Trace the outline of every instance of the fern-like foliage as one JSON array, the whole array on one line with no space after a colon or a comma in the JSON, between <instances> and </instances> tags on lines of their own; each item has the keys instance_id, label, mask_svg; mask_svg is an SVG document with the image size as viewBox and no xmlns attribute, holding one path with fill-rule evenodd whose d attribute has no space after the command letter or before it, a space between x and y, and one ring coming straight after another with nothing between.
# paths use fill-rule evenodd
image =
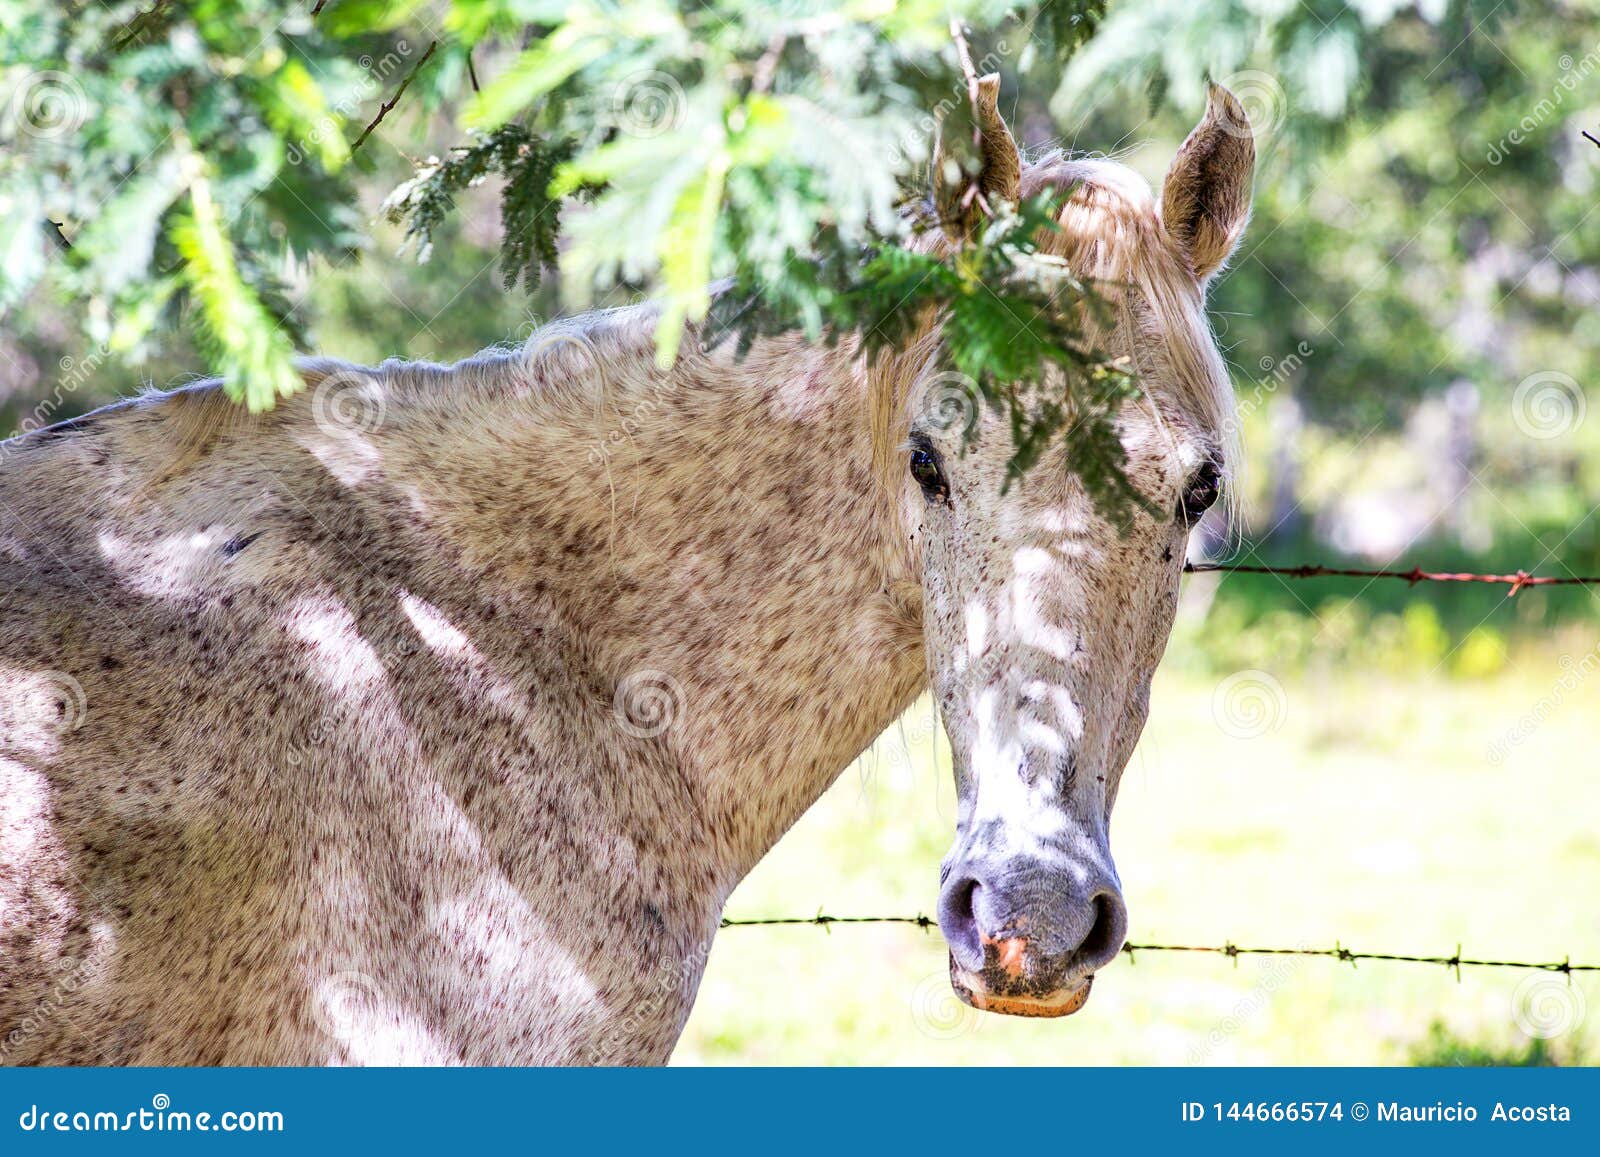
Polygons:
<instances>
[{"instance_id":1,"label":"fern-like foliage","mask_svg":"<svg viewBox=\"0 0 1600 1157\"><path fill-rule=\"evenodd\" d=\"M303 383L291 364L293 347L262 299L242 277L211 192L209 178L198 175L190 180L191 210L174 220L171 237L183 260L182 278L198 306L200 344L223 377L226 392L254 412L270 409L279 399L297 391Z\"/></svg>"},{"instance_id":2,"label":"fern-like foliage","mask_svg":"<svg viewBox=\"0 0 1600 1157\"><path fill-rule=\"evenodd\" d=\"M517 123L503 125L479 136L473 144L452 150L445 158L431 158L420 167L414 177L397 188L383 206L390 221L406 225L406 240L416 245L419 261L425 262L431 254L435 234L455 205L455 199L462 191L496 175L504 177L501 205L504 234L502 257L504 286L510 291L520 282L530 291L540 284L542 268L556 264L561 200L550 192L554 171L573 157L577 143L571 138L548 140Z\"/></svg>"},{"instance_id":3,"label":"fern-like foliage","mask_svg":"<svg viewBox=\"0 0 1600 1157\"><path fill-rule=\"evenodd\" d=\"M1126 478L1113 415L1135 389L1129 373L1088 340L1095 295L1037 248L1038 232L1053 227L1048 202L1006 207L949 256L932 256L912 238L907 203L916 199L933 130L942 123L955 161L970 168L973 121L950 17L968 22L969 59L983 72L1063 62L1096 27L1104 0L1054 0L1044 5L962 0L949 8L897 10L891 20L827 0L775 6L727 0L691 5L644 0L622 9L594 0L549 5L501 0L456 0L458 26L491 40L497 27L526 27L525 48L468 103L475 143L424 163L387 204L424 256L459 191L496 173L505 178L507 283L537 284L540 264L553 261L560 198L586 192L594 203L568 230L563 283L578 292L645 285L662 301L656 353L662 365L673 359L687 319L736 338L741 353L759 336L798 328L818 337L858 333L875 352L903 340L931 310L940 317L947 368L976 382L986 404L1008 414L1014 448L1007 481L1022 477L1059 436L1069 440L1072 466L1104 512L1125 519L1140 499ZM713 300L709 285L730 277L736 289Z\"/></svg>"},{"instance_id":4,"label":"fern-like foliage","mask_svg":"<svg viewBox=\"0 0 1600 1157\"><path fill-rule=\"evenodd\" d=\"M281 0L222 0L193 5L160 0L109 0L89 5L0 0L0 250L0 316L29 298L41 281L71 304L89 342L136 363L192 322L193 341L238 400L262 409L303 384L291 365L303 316L285 288L313 254L347 258L363 244L350 158L351 119L382 94L409 53L368 32L358 46L321 34L304 6Z\"/></svg>"},{"instance_id":5,"label":"fern-like foliage","mask_svg":"<svg viewBox=\"0 0 1600 1157\"><path fill-rule=\"evenodd\" d=\"M796 263L780 284L746 281L719 297L707 325L709 341L737 340L743 350L759 335L807 327L806 305L820 302L827 337L857 333L871 356L899 346L934 314L940 323L942 367L975 384L985 404L1009 417L1013 452L1008 465L1008 485L1034 467L1054 441L1066 440L1070 466L1103 514L1123 524L1148 503L1126 478L1124 449L1114 426L1117 411L1139 391L1128 364L1094 345L1092 334L1113 322L1104 296L1039 247L1040 238L1057 229L1058 195L1044 195L1015 206L1003 205L970 242L936 253L887 242L853 256L836 247L820 260Z\"/></svg>"}]
</instances>

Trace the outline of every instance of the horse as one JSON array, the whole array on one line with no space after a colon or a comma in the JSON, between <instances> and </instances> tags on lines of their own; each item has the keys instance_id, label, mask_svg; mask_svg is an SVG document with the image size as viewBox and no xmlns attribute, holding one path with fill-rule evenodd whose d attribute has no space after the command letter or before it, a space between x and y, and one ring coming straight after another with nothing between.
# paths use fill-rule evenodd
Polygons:
<instances>
[{"instance_id":1,"label":"horse","mask_svg":"<svg viewBox=\"0 0 1600 1157\"><path fill-rule=\"evenodd\" d=\"M1074 1013L1123 943L1127 916L1109 846L1108 821L1175 612L1188 532L1232 471L1232 389L1204 311L1207 286L1237 244L1249 214L1254 148L1242 108L1219 87L1166 174L1160 196L1121 163L1058 153L1024 162L984 82L979 183L986 205L1055 190L1066 197L1042 247L1118 294L1103 340L1135 367L1142 390L1117 416L1128 477L1150 504L1119 528L1092 503L1060 445L1008 487L1009 426L985 404L951 423L937 317L888 352L779 334L737 354L692 322L670 367L656 365L653 304L589 313L456 363L302 361L306 390L264 415L245 412L215 380L135 397L0 445L0 1058L13 1065L664 1064L687 1020L727 896L779 837L918 695L931 688L951 743L960 807L936 905L956 993L976 1008L1031 1017Z\"/></svg>"}]
</instances>

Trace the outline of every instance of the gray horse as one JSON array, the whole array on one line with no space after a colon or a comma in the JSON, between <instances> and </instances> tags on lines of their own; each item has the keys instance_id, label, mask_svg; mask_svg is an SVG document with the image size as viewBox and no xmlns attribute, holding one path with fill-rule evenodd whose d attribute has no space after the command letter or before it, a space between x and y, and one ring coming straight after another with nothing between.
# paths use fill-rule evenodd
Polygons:
<instances>
[{"instance_id":1,"label":"gray horse","mask_svg":"<svg viewBox=\"0 0 1600 1157\"><path fill-rule=\"evenodd\" d=\"M305 362L306 392L266 416L244 414L212 382L132 400L4 444L0 464L0 1057L13 1064L663 1063L687 1019L726 897L854 757L931 684L954 749L960 814L938 904L956 991L976 1007L1033 1016L1075 1012L1127 926L1106 832L1119 778L1146 715L1149 682L1171 628L1189 523L1218 495L1234 423L1229 382L1204 315L1204 290L1246 225L1254 152L1241 108L1221 89L1172 166L1160 197L1119 164L1055 156L1023 164L985 86L983 189L996 199L1073 189L1049 248L1083 274L1128 287L1107 344L1136 365L1144 392L1119 418L1131 478L1160 509L1123 534L1099 516L1058 452L1001 493L1011 440L1003 419L979 405L953 424L936 323L870 367L856 348L771 337L740 358L690 339L670 370L654 366L652 306L591 314L539 330L524 349L439 364Z\"/></svg>"}]
</instances>

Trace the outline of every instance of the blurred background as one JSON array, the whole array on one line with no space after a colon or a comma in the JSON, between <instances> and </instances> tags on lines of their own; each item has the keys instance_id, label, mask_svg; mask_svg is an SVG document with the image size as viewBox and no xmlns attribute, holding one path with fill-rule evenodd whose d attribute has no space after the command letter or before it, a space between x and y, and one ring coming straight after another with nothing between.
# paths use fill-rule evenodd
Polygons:
<instances>
[{"instance_id":1,"label":"blurred background","mask_svg":"<svg viewBox=\"0 0 1600 1157\"><path fill-rule=\"evenodd\" d=\"M1018 138L1030 150L1065 147L1117 156L1156 182L1200 109L1206 75L1233 88L1250 112L1260 154L1253 226L1212 298L1215 324L1235 379L1247 455L1236 522L1202 527L1195 559L1600 576L1600 414L1589 414L1589 385L1600 359L1600 149L1584 132L1600 137L1600 5L1206 0L1114 1L1062 74L999 48ZM1141 744L1124 778L1113 838L1137 942L1276 945L1527 960L1600 961L1600 782L1594 774L1600 704L1600 618L1591 590L1344 580L1191 575ZM954 1002L937 931L877 926L727 929L718 941L678 1063L1593 1063L1600 1051L1600 981L1526 972L1316 959L1146 954L1106 970L1086 1011L1064 1022L981 1016ZM494 181L462 191L421 266L379 207L420 158L452 141L449 86L425 73L345 175L357 194L335 246L274 270L301 347L366 363L392 355L449 360L525 335L563 309L558 280L508 292L497 272L503 228ZM930 910L954 818L949 753L925 701L862 758L732 897L728 916L911 915ZM207 372L208 363L177 327L136 343L86 341L82 300L46 274L10 305L0 332L0 430L58 421L148 385L169 387ZM369 111L414 63L416 48L364 107ZM600 298L626 301L639 289L622 284Z\"/></svg>"}]
</instances>

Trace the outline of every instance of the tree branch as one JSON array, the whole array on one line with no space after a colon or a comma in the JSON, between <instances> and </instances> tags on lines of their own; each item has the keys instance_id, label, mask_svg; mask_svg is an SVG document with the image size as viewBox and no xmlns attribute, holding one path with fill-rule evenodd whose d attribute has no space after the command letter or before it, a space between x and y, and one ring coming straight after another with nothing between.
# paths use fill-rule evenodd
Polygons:
<instances>
[{"instance_id":1,"label":"tree branch","mask_svg":"<svg viewBox=\"0 0 1600 1157\"><path fill-rule=\"evenodd\" d=\"M375 118L370 122L351 146L351 153L358 151L370 135L379 125L386 116L397 104L418 73L431 57L437 47L437 41L432 41L423 56L406 76L391 99L381 105Z\"/></svg>"},{"instance_id":2,"label":"tree branch","mask_svg":"<svg viewBox=\"0 0 1600 1157\"><path fill-rule=\"evenodd\" d=\"M976 112L979 93L978 79L971 57L970 47L965 37L963 29L959 20L952 18L950 25L950 32L956 47L963 76L967 85L969 100Z\"/></svg>"},{"instance_id":3,"label":"tree branch","mask_svg":"<svg viewBox=\"0 0 1600 1157\"><path fill-rule=\"evenodd\" d=\"M752 93L766 94L771 89L780 60L788 42L788 34L780 31L772 37L764 53L758 60L754 70L752 85Z\"/></svg>"},{"instance_id":4,"label":"tree branch","mask_svg":"<svg viewBox=\"0 0 1600 1157\"><path fill-rule=\"evenodd\" d=\"M955 44L974 119L973 144L981 157L983 150L981 115L979 104L980 87L978 78L961 22L953 17L950 22L950 33ZM969 185L962 196L960 204L963 213L968 212L975 200L986 215L992 215L992 210L982 192L980 179L975 178Z\"/></svg>"}]
</instances>

